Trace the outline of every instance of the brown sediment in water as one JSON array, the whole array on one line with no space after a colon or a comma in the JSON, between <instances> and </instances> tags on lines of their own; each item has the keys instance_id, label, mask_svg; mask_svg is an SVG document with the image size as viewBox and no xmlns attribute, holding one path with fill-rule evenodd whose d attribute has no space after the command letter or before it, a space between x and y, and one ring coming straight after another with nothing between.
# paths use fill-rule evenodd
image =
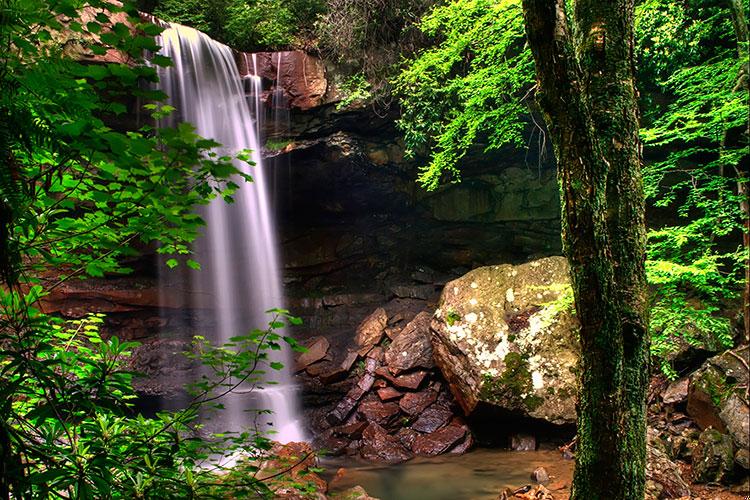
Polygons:
<instances>
[{"instance_id":1,"label":"brown sediment in water","mask_svg":"<svg viewBox=\"0 0 750 500\"><path fill-rule=\"evenodd\" d=\"M406 463L389 466L369 463L350 458L344 459L332 459L325 462L331 492L343 491L359 484L372 496L384 500L495 500L502 491L509 488L514 490L526 484L532 484L530 473L538 467L545 467L551 479L545 485L557 500L568 500L572 479L573 461L563 459L557 451L516 452L496 449L479 449L460 456L445 455L433 458L416 458Z\"/></svg>"}]
</instances>

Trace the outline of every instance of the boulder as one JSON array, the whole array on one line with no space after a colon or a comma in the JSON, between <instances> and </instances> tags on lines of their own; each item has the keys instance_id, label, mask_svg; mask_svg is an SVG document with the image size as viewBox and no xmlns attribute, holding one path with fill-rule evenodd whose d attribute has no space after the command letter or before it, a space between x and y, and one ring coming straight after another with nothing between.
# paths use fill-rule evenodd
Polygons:
<instances>
[{"instance_id":1,"label":"boulder","mask_svg":"<svg viewBox=\"0 0 750 500\"><path fill-rule=\"evenodd\" d=\"M364 459L392 464L399 463L409 460L411 456L398 438L390 435L379 425L375 423L370 423L363 433L362 437L360 454Z\"/></svg>"},{"instance_id":2,"label":"boulder","mask_svg":"<svg viewBox=\"0 0 750 500\"><path fill-rule=\"evenodd\" d=\"M536 451L536 439L534 436L526 434L513 434L511 437L511 449L514 451Z\"/></svg>"},{"instance_id":3,"label":"boulder","mask_svg":"<svg viewBox=\"0 0 750 500\"><path fill-rule=\"evenodd\" d=\"M423 456L434 456L444 453L466 437L466 429L459 426L450 425L441 429L431 433L417 436L414 440L411 449L415 454Z\"/></svg>"},{"instance_id":4,"label":"boulder","mask_svg":"<svg viewBox=\"0 0 750 500\"><path fill-rule=\"evenodd\" d=\"M734 450L731 438L717 430L709 428L702 432L693 453L692 471L692 478L695 483L726 482L730 479L733 470L734 458Z\"/></svg>"},{"instance_id":5,"label":"boulder","mask_svg":"<svg viewBox=\"0 0 750 500\"><path fill-rule=\"evenodd\" d=\"M712 427L721 432L728 432L737 447L745 449L750 447L750 409L743 396L750 380L747 365L750 351L747 345L725 352L707 360L700 369L691 375L687 409L688 413L703 430Z\"/></svg>"},{"instance_id":6,"label":"boulder","mask_svg":"<svg viewBox=\"0 0 750 500\"><path fill-rule=\"evenodd\" d=\"M661 498L679 498L690 495L690 489L681 474L680 468L677 464L670 460L664 446L655 430L649 428L647 437L646 494L646 500L657 500Z\"/></svg>"},{"instance_id":7,"label":"boulder","mask_svg":"<svg viewBox=\"0 0 750 500\"><path fill-rule=\"evenodd\" d=\"M264 480L277 498L303 498L302 495L294 496L303 488L307 487L324 494L327 489L327 483L312 470L317 464L317 459L312 448L308 443L300 442L292 442L285 444L275 444L269 454L272 458L261 463L257 475L258 479ZM284 470L284 474L278 474Z\"/></svg>"},{"instance_id":8,"label":"boulder","mask_svg":"<svg viewBox=\"0 0 750 500\"><path fill-rule=\"evenodd\" d=\"M349 489L339 492L331 493L328 498L331 500L378 500L377 498L369 496L362 486L355 486Z\"/></svg>"},{"instance_id":9,"label":"boulder","mask_svg":"<svg viewBox=\"0 0 750 500\"><path fill-rule=\"evenodd\" d=\"M687 400L689 385L689 378L686 377L671 383L662 393L662 402L666 404L678 404Z\"/></svg>"},{"instance_id":10,"label":"boulder","mask_svg":"<svg viewBox=\"0 0 750 500\"><path fill-rule=\"evenodd\" d=\"M412 429L424 433L432 433L448 424L448 423L454 415L450 410L437 405L435 405L422 412L412 426Z\"/></svg>"},{"instance_id":11,"label":"boulder","mask_svg":"<svg viewBox=\"0 0 750 500\"><path fill-rule=\"evenodd\" d=\"M530 476L531 480L536 483L544 483L549 482L550 478L548 473L544 467L538 467L533 470Z\"/></svg>"},{"instance_id":12,"label":"boulder","mask_svg":"<svg viewBox=\"0 0 750 500\"><path fill-rule=\"evenodd\" d=\"M395 386L400 388L414 390L418 389L427 375L427 371L418 371L398 376L392 376L385 367L378 367L375 373L388 381Z\"/></svg>"},{"instance_id":13,"label":"boulder","mask_svg":"<svg viewBox=\"0 0 750 500\"><path fill-rule=\"evenodd\" d=\"M356 331L356 341L357 345L365 347L374 345L380 342L387 324L388 317L386 311L381 307L378 308L361 322Z\"/></svg>"},{"instance_id":14,"label":"boulder","mask_svg":"<svg viewBox=\"0 0 750 500\"><path fill-rule=\"evenodd\" d=\"M430 328L431 315L426 312L421 312L396 335L385 354L385 361L388 368L394 375L416 368L430 369L434 367Z\"/></svg>"},{"instance_id":15,"label":"boulder","mask_svg":"<svg viewBox=\"0 0 750 500\"><path fill-rule=\"evenodd\" d=\"M550 257L516 266L502 265L478 268L445 286L431 326L434 360L448 382L452 392L466 414L471 414L481 402L525 416L542 419L557 424L575 423L576 367L579 361L578 324L574 315L566 258Z\"/></svg>"}]
</instances>

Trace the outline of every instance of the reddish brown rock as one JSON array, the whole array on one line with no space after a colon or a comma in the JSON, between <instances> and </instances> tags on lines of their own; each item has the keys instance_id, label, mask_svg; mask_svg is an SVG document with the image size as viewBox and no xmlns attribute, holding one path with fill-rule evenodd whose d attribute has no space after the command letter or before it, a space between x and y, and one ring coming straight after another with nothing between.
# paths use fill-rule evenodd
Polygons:
<instances>
[{"instance_id":1,"label":"reddish brown rock","mask_svg":"<svg viewBox=\"0 0 750 500\"><path fill-rule=\"evenodd\" d=\"M317 57L300 50L294 51L246 53L237 53L236 57L239 70L241 75L254 74L273 81L283 92L287 106L304 110L325 104L327 100L328 83L324 63Z\"/></svg>"},{"instance_id":2,"label":"reddish brown rock","mask_svg":"<svg viewBox=\"0 0 750 500\"><path fill-rule=\"evenodd\" d=\"M381 364L384 359L385 352L383 348L379 346L375 346L367 353L367 357L376 360L379 364L380 362Z\"/></svg>"},{"instance_id":3,"label":"reddish brown rock","mask_svg":"<svg viewBox=\"0 0 750 500\"><path fill-rule=\"evenodd\" d=\"M403 327L388 327L385 329L385 333L388 338L392 340L403 330Z\"/></svg>"},{"instance_id":4,"label":"reddish brown rock","mask_svg":"<svg viewBox=\"0 0 750 500\"><path fill-rule=\"evenodd\" d=\"M407 449L411 450L414 442L420 435L419 433L410 428L402 427L395 435Z\"/></svg>"},{"instance_id":5,"label":"reddish brown rock","mask_svg":"<svg viewBox=\"0 0 750 500\"><path fill-rule=\"evenodd\" d=\"M362 421L352 423L340 426L333 428L332 430L335 435L340 436L346 437L350 439L359 439L363 432L369 423Z\"/></svg>"},{"instance_id":6,"label":"reddish brown rock","mask_svg":"<svg viewBox=\"0 0 750 500\"><path fill-rule=\"evenodd\" d=\"M316 456L308 443L300 442L291 443L274 445L270 452L273 459L264 463L256 477L262 480L267 479L266 483L273 491L278 493L295 487L289 483L306 484L312 484L317 491L323 492L327 491L327 482L310 470L316 465ZM287 471L282 476L277 473L281 470Z\"/></svg>"},{"instance_id":7,"label":"reddish brown rock","mask_svg":"<svg viewBox=\"0 0 750 500\"><path fill-rule=\"evenodd\" d=\"M445 408L438 406L433 406L423 411L419 417L411 427L415 430L424 433L432 433L448 424L453 415L451 411Z\"/></svg>"},{"instance_id":8,"label":"reddish brown rock","mask_svg":"<svg viewBox=\"0 0 750 500\"><path fill-rule=\"evenodd\" d=\"M450 454L461 455L469 451L472 447L474 443L474 440L472 435L467 427L463 427L466 431L466 435L463 441L460 442L449 451Z\"/></svg>"},{"instance_id":9,"label":"reddish brown rock","mask_svg":"<svg viewBox=\"0 0 750 500\"><path fill-rule=\"evenodd\" d=\"M370 373L366 372L360 379L356 385L365 393L371 389L373 385L375 380L374 376Z\"/></svg>"},{"instance_id":10,"label":"reddish brown rock","mask_svg":"<svg viewBox=\"0 0 750 500\"><path fill-rule=\"evenodd\" d=\"M394 388L390 387L384 387L379 389L378 389L377 393L380 399L385 402L394 400L399 398L404 394Z\"/></svg>"},{"instance_id":11,"label":"reddish brown rock","mask_svg":"<svg viewBox=\"0 0 750 500\"><path fill-rule=\"evenodd\" d=\"M376 359L369 357L365 359L365 372L367 373L374 374L379 366L379 362Z\"/></svg>"},{"instance_id":12,"label":"reddish brown rock","mask_svg":"<svg viewBox=\"0 0 750 500\"><path fill-rule=\"evenodd\" d=\"M357 405L357 401L344 397L326 417L327 422L332 425L337 425L345 420Z\"/></svg>"},{"instance_id":13,"label":"reddish brown rock","mask_svg":"<svg viewBox=\"0 0 750 500\"><path fill-rule=\"evenodd\" d=\"M667 404L675 404L683 402L688 399L689 379L690 378L686 377L672 383L665 389L661 395L662 397L662 401Z\"/></svg>"},{"instance_id":14,"label":"reddish brown rock","mask_svg":"<svg viewBox=\"0 0 750 500\"><path fill-rule=\"evenodd\" d=\"M348 377L348 371L341 368L335 368L320 374L319 378L322 383L327 385L342 381Z\"/></svg>"},{"instance_id":15,"label":"reddish brown rock","mask_svg":"<svg viewBox=\"0 0 750 500\"><path fill-rule=\"evenodd\" d=\"M373 346L379 343L384 333L388 318L385 311L382 307L377 309L362 321L356 331L356 343L360 346Z\"/></svg>"},{"instance_id":16,"label":"reddish brown rock","mask_svg":"<svg viewBox=\"0 0 750 500\"><path fill-rule=\"evenodd\" d=\"M380 367L374 372L378 375L384 378L390 382L395 386L401 388L414 390L418 389L428 372L424 371L418 371L398 376L394 376L384 367Z\"/></svg>"},{"instance_id":17,"label":"reddish brown rock","mask_svg":"<svg viewBox=\"0 0 750 500\"><path fill-rule=\"evenodd\" d=\"M431 390L414 393L408 393L399 401L399 405L402 411L412 416L420 414L422 412L437 400L437 393Z\"/></svg>"},{"instance_id":18,"label":"reddish brown rock","mask_svg":"<svg viewBox=\"0 0 750 500\"><path fill-rule=\"evenodd\" d=\"M363 401L358 408L359 415L367 421L376 423L382 426L389 426L395 422L400 412L399 407L396 403L384 403L378 400L372 400L368 401Z\"/></svg>"},{"instance_id":19,"label":"reddish brown rock","mask_svg":"<svg viewBox=\"0 0 750 500\"><path fill-rule=\"evenodd\" d=\"M321 336L322 337L316 337L310 340L305 346L307 350L299 355L296 360L296 371L302 371L310 365L325 358L326 355L330 346L329 342L326 338Z\"/></svg>"},{"instance_id":20,"label":"reddish brown rock","mask_svg":"<svg viewBox=\"0 0 750 500\"><path fill-rule=\"evenodd\" d=\"M360 355L355 351L349 351L344 359L341 364L342 369L348 372L354 364Z\"/></svg>"},{"instance_id":21,"label":"reddish brown rock","mask_svg":"<svg viewBox=\"0 0 750 500\"><path fill-rule=\"evenodd\" d=\"M429 456L439 455L447 451L465 437L466 431L464 428L455 426L448 426L431 433L416 437L411 448L414 453L418 455Z\"/></svg>"},{"instance_id":22,"label":"reddish brown rock","mask_svg":"<svg viewBox=\"0 0 750 500\"><path fill-rule=\"evenodd\" d=\"M430 329L431 313L421 312L410 322L404 328L394 339L385 354L385 361L390 371L395 375L416 368L422 368L429 369L434 367Z\"/></svg>"},{"instance_id":23,"label":"reddish brown rock","mask_svg":"<svg viewBox=\"0 0 750 500\"><path fill-rule=\"evenodd\" d=\"M407 449L403 446L399 439L394 436L389 435L381 426L375 423L371 423L364 431L362 436L360 453L363 458L369 460L388 463L392 464L399 463L409 460L411 456Z\"/></svg>"}]
</instances>

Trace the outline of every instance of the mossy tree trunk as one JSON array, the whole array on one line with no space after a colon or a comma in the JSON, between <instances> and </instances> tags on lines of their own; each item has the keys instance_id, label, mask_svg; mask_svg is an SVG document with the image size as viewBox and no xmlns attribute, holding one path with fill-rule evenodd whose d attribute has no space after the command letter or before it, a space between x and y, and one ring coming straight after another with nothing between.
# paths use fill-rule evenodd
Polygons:
<instances>
[{"instance_id":1,"label":"mossy tree trunk","mask_svg":"<svg viewBox=\"0 0 750 500\"><path fill-rule=\"evenodd\" d=\"M563 209L563 244L570 265L577 312L581 325L581 373L578 412L578 444L572 498L578 500L636 500L644 498L646 454L646 394L648 383L648 342L645 267L645 230L637 99L633 61L633 0L577 0L569 23L564 0L523 0L527 34L536 65L538 100L545 116L557 159Z\"/></svg>"}]
</instances>

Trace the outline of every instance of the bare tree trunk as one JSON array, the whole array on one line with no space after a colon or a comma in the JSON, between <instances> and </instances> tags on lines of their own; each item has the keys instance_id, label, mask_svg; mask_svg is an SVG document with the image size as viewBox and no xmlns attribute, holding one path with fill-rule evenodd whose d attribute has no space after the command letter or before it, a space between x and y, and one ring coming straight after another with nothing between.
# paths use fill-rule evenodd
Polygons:
<instances>
[{"instance_id":1,"label":"bare tree trunk","mask_svg":"<svg viewBox=\"0 0 750 500\"><path fill-rule=\"evenodd\" d=\"M564 0L523 0L527 34L536 65L539 103L545 114L557 158L563 210L563 243L570 265L577 312L581 325L582 368L578 413L578 443L572 498L578 500L614 499L636 500L644 498L646 451L646 393L648 381L648 347L645 266L645 230L637 100L633 62L633 2L628 0L578 0L574 15L575 29L570 30Z\"/></svg>"}]
</instances>

